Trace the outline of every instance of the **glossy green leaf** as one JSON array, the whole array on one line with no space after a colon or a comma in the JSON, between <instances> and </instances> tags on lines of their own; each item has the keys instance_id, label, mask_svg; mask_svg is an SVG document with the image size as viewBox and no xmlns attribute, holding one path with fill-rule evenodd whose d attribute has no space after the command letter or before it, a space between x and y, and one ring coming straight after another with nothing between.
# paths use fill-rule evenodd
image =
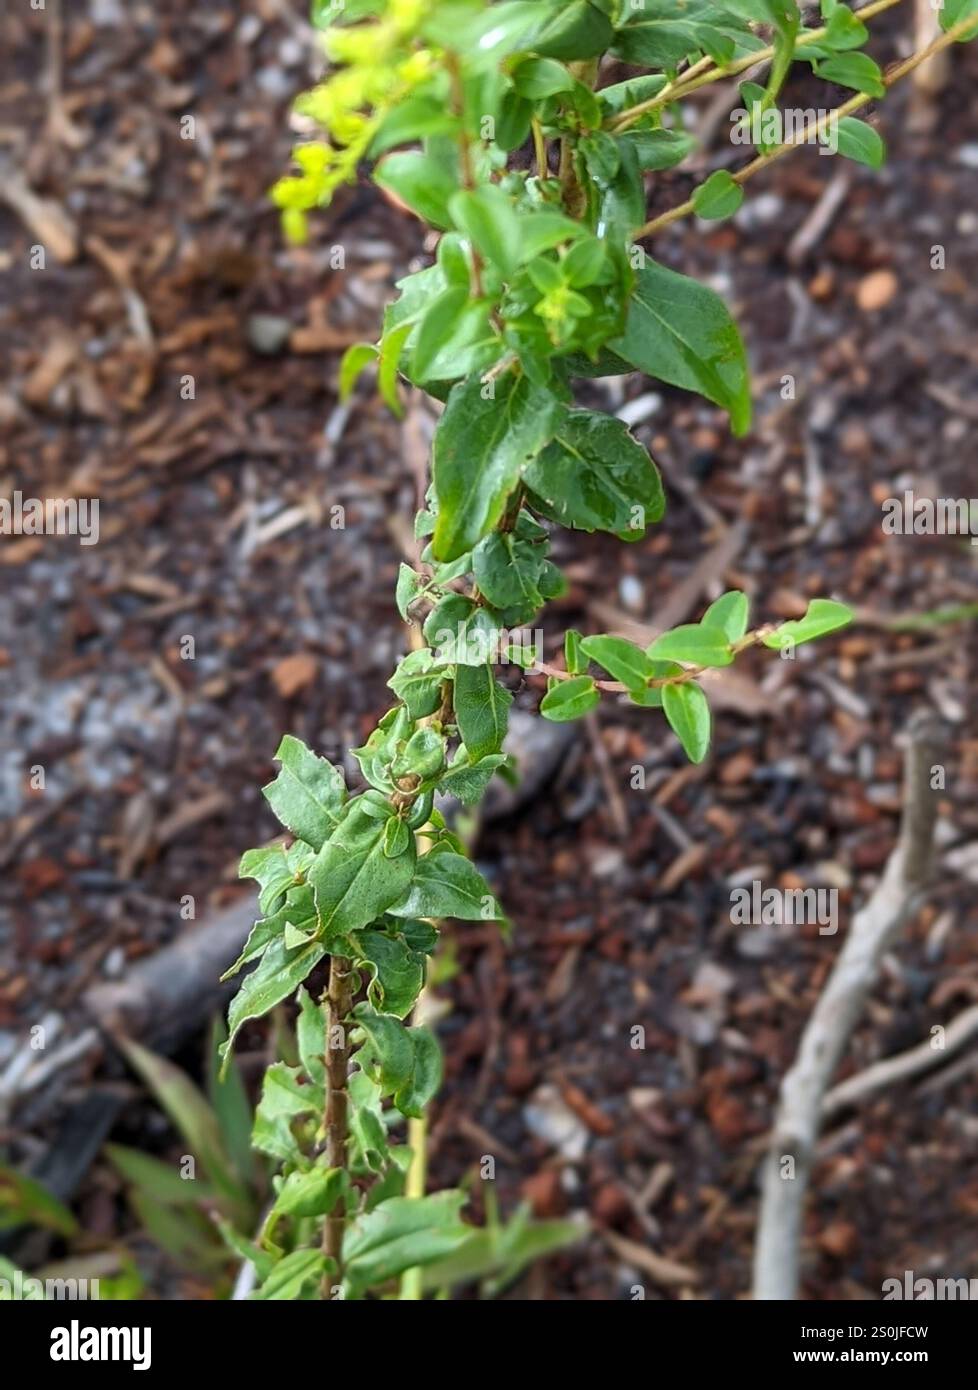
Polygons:
<instances>
[{"instance_id":1,"label":"glossy green leaf","mask_svg":"<svg viewBox=\"0 0 978 1390\"><path fill-rule=\"evenodd\" d=\"M743 202L744 190L726 170L717 170L693 192L693 204L696 215L706 220L722 220L734 214Z\"/></svg>"},{"instance_id":2,"label":"glossy green leaf","mask_svg":"<svg viewBox=\"0 0 978 1390\"><path fill-rule=\"evenodd\" d=\"M648 375L678 387L697 392L730 412L732 429L738 434L745 433L750 424L751 404L747 362L741 337L723 301L710 288L647 259L643 268L638 271L624 335L610 343L611 351Z\"/></svg>"},{"instance_id":3,"label":"glossy green leaf","mask_svg":"<svg viewBox=\"0 0 978 1390\"><path fill-rule=\"evenodd\" d=\"M610 635L597 635L584 638L580 645L582 653L588 658L596 662L616 680L631 688L643 689L652 673L652 663L641 648L626 639Z\"/></svg>"},{"instance_id":4,"label":"glossy green leaf","mask_svg":"<svg viewBox=\"0 0 978 1390\"><path fill-rule=\"evenodd\" d=\"M552 435L558 412L558 402L548 391L532 386L524 377L516 378L511 372L496 383L494 394L475 376L453 388L435 435L433 450L434 483L438 502L438 515L432 543L435 557L443 563L454 559L471 549L496 525L527 461L533 458Z\"/></svg>"},{"instance_id":5,"label":"glossy green leaf","mask_svg":"<svg viewBox=\"0 0 978 1390\"><path fill-rule=\"evenodd\" d=\"M783 623L772 633L762 639L765 646L776 650L816 639L848 626L853 620L853 612L843 604L832 600L814 599L809 604L807 611L802 618Z\"/></svg>"},{"instance_id":6,"label":"glossy green leaf","mask_svg":"<svg viewBox=\"0 0 978 1390\"><path fill-rule=\"evenodd\" d=\"M447 229L453 224L448 204L459 188L453 171L440 161L426 153L411 151L387 155L376 167L373 177L378 184L391 192L428 223L441 229Z\"/></svg>"},{"instance_id":7,"label":"glossy green leaf","mask_svg":"<svg viewBox=\"0 0 978 1390\"><path fill-rule=\"evenodd\" d=\"M834 128L839 154L854 161L876 169L881 168L885 161L886 151L884 141L875 128L866 122L854 117L849 116L839 119Z\"/></svg>"},{"instance_id":8,"label":"glossy green leaf","mask_svg":"<svg viewBox=\"0 0 978 1390\"><path fill-rule=\"evenodd\" d=\"M739 591L728 591L722 595L709 606L702 618L702 625L709 628L717 629L724 633L730 642L736 642L746 634L749 612L749 602L746 594Z\"/></svg>"},{"instance_id":9,"label":"glossy green leaf","mask_svg":"<svg viewBox=\"0 0 978 1390\"><path fill-rule=\"evenodd\" d=\"M651 659L684 662L697 666L722 667L730 665L734 659L730 641L722 628L712 627L704 623L684 624L661 635L647 649L647 654Z\"/></svg>"},{"instance_id":10,"label":"glossy green leaf","mask_svg":"<svg viewBox=\"0 0 978 1390\"><path fill-rule=\"evenodd\" d=\"M472 191L458 192L450 201L449 210L455 226L470 240L484 259L507 275L512 275L520 261L521 224L511 201L497 185L487 184Z\"/></svg>"},{"instance_id":11,"label":"glossy green leaf","mask_svg":"<svg viewBox=\"0 0 978 1390\"><path fill-rule=\"evenodd\" d=\"M597 707L600 702L600 693L591 677L583 675L556 683L544 696L540 706L541 715L553 722L567 722L581 717Z\"/></svg>"},{"instance_id":12,"label":"glossy green leaf","mask_svg":"<svg viewBox=\"0 0 978 1390\"><path fill-rule=\"evenodd\" d=\"M697 764L703 761L709 748L711 729L711 719L708 701L701 687L694 680L662 686L662 708L671 727L679 739L690 761Z\"/></svg>"},{"instance_id":13,"label":"glossy green leaf","mask_svg":"<svg viewBox=\"0 0 978 1390\"><path fill-rule=\"evenodd\" d=\"M846 52L837 54L817 64L815 70L817 75L823 79L875 97L883 97L886 91L881 70L876 62L863 52Z\"/></svg>"},{"instance_id":14,"label":"glossy green leaf","mask_svg":"<svg viewBox=\"0 0 978 1390\"><path fill-rule=\"evenodd\" d=\"M611 531L623 539L640 540L647 525L659 520L664 512L665 501L658 470L645 449L630 434L624 423L604 414L582 410L567 411L552 442L524 468L524 479L544 513L563 525L587 531Z\"/></svg>"},{"instance_id":15,"label":"glossy green leaf","mask_svg":"<svg viewBox=\"0 0 978 1390\"><path fill-rule=\"evenodd\" d=\"M513 695L495 679L491 662L478 666L461 666L457 668L454 690L454 708L460 735L473 761L500 751L507 731L508 711Z\"/></svg>"}]
</instances>

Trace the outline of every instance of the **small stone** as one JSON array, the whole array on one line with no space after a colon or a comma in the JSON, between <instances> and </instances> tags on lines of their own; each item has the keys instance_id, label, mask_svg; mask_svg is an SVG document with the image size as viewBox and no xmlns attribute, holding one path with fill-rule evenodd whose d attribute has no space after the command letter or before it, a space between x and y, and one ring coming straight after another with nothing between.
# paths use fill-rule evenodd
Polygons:
<instances>
[{"instance_id":1,"label":"small stone","mask_svg":"<svg viewBox=\"0 0 978 1390\"><path fill-rule=\"evenodd\" d=\"M857 288L856 297L858 307L865 312L875 312L890 303L898 291L899 283L895 274L890 270L877 270L863 277Z\"/></svg>"},{"instance_id":2,"label":"small stone","mask_svg":"<svg viewBox=\"0 0 978 1390\"><path fill-rule=\"evenodd\" d=\"M270 314L259 313L249 316L247 323L247 337L250 346L258 353L270 356L278 354L287 343L292 330L292 324L288 319Z\"/></svg>"}]
</instances>

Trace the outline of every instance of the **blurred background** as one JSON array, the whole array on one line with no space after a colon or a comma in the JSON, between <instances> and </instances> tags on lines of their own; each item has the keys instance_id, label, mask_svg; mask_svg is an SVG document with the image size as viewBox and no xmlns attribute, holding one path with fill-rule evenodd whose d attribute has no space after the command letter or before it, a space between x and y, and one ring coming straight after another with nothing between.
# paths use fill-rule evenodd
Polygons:
<instances>
[{"instance_id":1,"label":"blurred background","mask_svg":"<svg viewBox=\"0 0 978 1390\"><path fill-rule=\"evenodd\" d=\"M251 919L252 892L235 877L240 852L277 834L259 791L284 731L342 764L391 702L384 682L409 641L391 597L426 467L431 405L412 398L400 423L365 384L341 406L335 372L345 345L375 336L394 281L432 254L422 228L367 185L345 190L299 249L285 245L266 189L289 166L289 104L320 70L303 0L12 2L0 16L0 496L98 498L100 538L0 535L0 1255L31 1271L75 1270L121 1297L227 1297L238 1266L206 1213L250 1235L267 1191L267 1173L247 1156L248 1111L263 1065L290 1044L288 1018L245 1032L236 1076L222 1089L211 1075L219 975ZM690 767L656 715L607 702L587 726L522 733L523 786L464 828L516 927L508 943L490 923L452 926L435 968L447 1081L431 1115L431 1182L469 1182L478 1220L519 1222L511 1269L484 1268L481 1294L541 1298L737 1298L748 1290L760 1158L780 1080L851 919L895 842L902 730L915 708L935 708L952 732L939 824L940 882L891 955L847 1056L844 1074L919 1043L978 999L978 734L974 720L978 550L960 537L884 535L881 505L891 496L968 497L975 492L978 403L978 52L972 44L925 88L900 85L879 112L890 160L880 173L804 150L761 177L731 223L672 225L653 254L723 292L743 327L754 372L755 426L742 442L708 403L636 377L583 384L582 399L620 412L661 464L669 512L639 546L562 532L555 551L571 590L542 621L548 656L568 626L634 636L692 619L725 587L747 589L757 623L800 615L812 595L833 595L858 609L856 626L788 663L759 652L710 683L718 723L711 760ZM804 1230L803 1296L878 1299L882 1280L909 1271L978 1277L978 1050L966 1048L943 1066L836 1117L820 1148ZM780 888L828 885L840 890L841 932L731 925L730 888L757 880ZM728 135L737 90L721 83L699 105L700 174L744 159ZM912 51L908 5L883 16L869 50L883 62ZM649 215L689 195L687 172L658 176ZM824 105L826 87L800 77L789 90L799 106ZM520 686L516 707L533 712L542 690L535 679ZM207 1153L191 1184L179 1177L182 1157ZM496 1158L495 1182L477 1180L485 1154Z\"/></svg>"}]
</instances>

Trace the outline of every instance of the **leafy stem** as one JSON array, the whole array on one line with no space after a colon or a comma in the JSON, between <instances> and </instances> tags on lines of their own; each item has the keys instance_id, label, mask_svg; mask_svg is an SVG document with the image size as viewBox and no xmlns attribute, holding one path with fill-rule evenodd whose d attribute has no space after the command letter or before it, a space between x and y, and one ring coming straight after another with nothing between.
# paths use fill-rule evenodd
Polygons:
<instances>
[{"instance_id":1,"label":"leafy stem","mask_svg":"<svg viewBox=\"0 0 978 1390\"><path fill-rule=\"evenodd\" d=\"M612 133L619 134L633 126L641 117L682 99L705 86L760 67L776 58L779 46L776 40L764 48L724 65L718 65L709 57L702 58L670 82L652 97L624 109L607 122L607 127ZM856 19L865 22L902 2L902 0L874 0L869 4L853 11ZM806 47L824 40L828 32L828 25L798 33L794 49ZM790 57L782 79L790 65Z\"/></svg>"},{"instance_id":2,"label":"leafy stem","mask_svg":"<svg viewBox=\"0 0 978 1390\"><path fill-rule=\"evenodd\" d=\"M742 185L776 161L800 146L819 140L835 124L869 105L875 99L872 95L860 93L805 127L794 140L787 141L760 155L731 177L735 184ZM893 65L883 74L883 85L888 89L936 54L958 41L976 25L974 15L962 19L923 48L908 58ZM645 223L636 233L636 238L646 238L696 211L696 195Z\"/></svg>"}]
</instances>

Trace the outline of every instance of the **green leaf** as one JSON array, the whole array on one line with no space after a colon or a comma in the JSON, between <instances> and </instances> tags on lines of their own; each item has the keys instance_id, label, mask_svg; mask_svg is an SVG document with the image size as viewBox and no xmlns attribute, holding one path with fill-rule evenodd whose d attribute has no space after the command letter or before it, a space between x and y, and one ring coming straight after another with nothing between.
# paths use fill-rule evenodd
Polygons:
<instances>
[{"instance_id":1,"label":"green leaf","mask_svg":"<svg viewBox=\"0 0 978 1390\"><path fill-rule=\"evenodd\" d=\"M347 796L343 774L325 759L314 755L302 741L287 734L282 739L275 756L282 766L275 780L264 787L262 792L279 821L294 835L318 850L339 823Z\"/></svg>"},{"instance_id":2,"label":"green leaf","mask_svg":"<svg viewBox=\"0 0 978 1390\"><path fill-rule=\"evenodd\" d=\"M726 170L717 170L701 185L694 191L692 199L696 215L707 220L718 220L727 218L735 213L743 201L745 191Z\"/></svg>"},{"instance_id":3,"label":"green leaf","mask_svg":"<svg viewBox=\"0 0 978 1390\"><path fill-rule=\"evenodd\" d=\"M652 664L642 649L626 639L610 635L597 635L584 638L580 645L580 649L586 657L602 666L612 677L630 688L643 689L652 673Z\"/></svg>"},{"instance_id":4,"label":"green leaf","mask_svg":"<svg viewBox=\"0 0 978 1390\"><path fill-rule=\"evenodd\" d=\"M221 1017L215 1017L211 1028L207 1056L207 1096L215 1115L223 1147L237 1176L250 1188L256 1183L259 1175L251 1145L251 1133L253 1122L252 1106L239 1069L232 1062L223 1077L220 1073L220 1047L226 1039L226 1030Z\"/></svg>"},{"instance_id":5,"label":"green leaf","mask_svg":"<svg viewBox=\"0 0 978 1390\"><path fill-rule=\"evenodd\" d=\"M420 727L412 734L403 748L396 756L391 766L391 774L396 780L414 773L424 782L440 772L445 762L445 737L431 727Z\"/></svg>"},{"instance_id":6,"label":"green leaf","mask_svg":"<svg viewBox=\"0 0 978 1390\"><path fill-rule=\"evenodd\" d=\"M510 373L497 383L494 397L476 376L454 386L436 431L433 449L434 484L438 501L438 514L432 544L435 558L443 562L454 560L471 548L498 523L508 498L518 483L522 466L539 451L551 436L560 405L550 392Z\"/></svg>"},{"instance_id":7,"label":"green leaf","mask_svg":"<svg viewBox=\"0 0 978 1390\"><path fill-rule=\"evenodd\" d=\"M469 921L505 920L499 904L476 867L462 855L447 851L427 854L418 860L414 879L406 895L389 909L389 915L396 917L419 918L450 918Z\"/></svg>"},{"instance_id":8,"label":"green leaf","mask_svg":"<svg viewBox=\"0 0 978 1390\"><path fill-rule=\"evenodd\" d=\"M626 540L639 540L648 524L658 521L664 512L665 501L658 470L645 449L630 435L624 423L605 414L583 410L567 411L552 442L524 469L524 479L544 514L566 526L589 531L609 531Z\"/></svg>"},{"instance_id":9,"label":"green leaf","mask_svg":"<svg viewBox=\"0 0 978 1390\"><path fill-rule=\"evenodd\" d=\"M522 253L525 262L529 262L546 251L588 234L587 228L562 214L550 211L540 211L526 215L520 214Z\"/></svg>"},{"instance_id":10,"label":"green leaf","mask_svg":"<svg viewBox=\"0 0 978 1390\"><path fill-rule=\"evenodd\" d=\"M325 1034L326 1020L322 1010L303 986L298 991L299 1012L296 1028L296 1038L303 1069L314 1087L322 1087L325 1083Z\"/></svg>"},{"instance_id":11,"label":"green leaf","mask_svg":"<svg viewBox=\"0 0 978 1390\"><path fill-rule=\"evenodd\" d=\"M816 74L823 79L858 91L874 97L883 97L886 91L881 70L876 62L863 52L844 52L818 63L815 67Z\"/></svg>"},{"instance_id":12,"label":"green leaf","mask_svg":"<svg viewBox=\"0 0 978 1390\"><path fill-rule=\"evenodd\" d=\"M697 764L703 761L709 748L711 729L711 717L707 699L701 687L694 680L662 686L662 706L668 722L680 741L690 761Z\"/></svg>"},{"instance_id":13,"label":"green leaf","mask_svg":"<svg viewBox=\"0 0 978 1390\"><path fill-rule=\"evenodd\" d=\"M368 154L370 159L375 159L388 150L400 145L410 144L434 135L453 134L460 129L459 119L446 106L444 101L432 96L421 94L406 98L385 112L371 142Z\"/></svg>"},{"instance_id":14,"label":"green leaf","mask_svg":"<svg viewBox=\"0 0 978 1390\"><path fill-rule=\"evenodd\" d=\"M511 533L492 532L482 539L472 554L472 569L479 590L494 608L505 609L517 605L538 608L542 600L536 583L546 554L545 548L527 541L520 541Z\"/></svg>"},{"instance_id":15,"label":"green leaf","mask_svg":"<svg viewBox=\"0 0 978 1390\"><path fill-rule=\"evenodd\" d=\"M402 562L399 567L395 596L395 600L398 611L404 621L408 621L408 611L412 603L417 597L422 585L422 578L411 566Z\"/></svg>"},{"instance_id":16,"label":"green leaf","mask_svg":"<svg viewBox=\"0 0 978 1390\"><path fill-rule=\"evenodd\" d=\"M648 375L678 387L695 391L729 411L734 432L741 436L749 427L751 416L750 388L746 358L740 334L722 300L710 288L647 259L643 268L638 270L624 335L608 344L613 352Z\"/></svg>"},{"instance_id":17,"label":"green leaf","mask_svg":"<svg viewBox=\"0 0 978 1390\"><path fill-rule=\"evenodd\" d=\"M0 1165L0 1231L14 1229L22 1225L34 1225L70 1237L77 1233L78 1224L71 1212L39 1182L5 1165Z\"/></svg>"},{"instance_id":18,"label":"green leaf","mask_svg":"<svg viewBox=\"0 0 978 1390\"><path fill-rule=\"evenodd\" d=\"M722 667L730 665L735 659L725 630L712 627L703 622L698 624L684 624L661 635L647 649L647 656L654 660L668 660L710 667Z\"/></svg>"},{"instance_id":19,"label":"green leaf","mask_svg":"<svg viewBox=\"0 0 978 1390\"><path fill-rule=\"evenodd\" d=\"M411 151L387 155L376 167L373 174L375 182L391 192L429 224L443 230L450 228L453 223L448 204L459 188L454 173L445 163L426 153Z\"/></svg>"},{"instance_id":20,"label":"green leaf","mask_svg":"<svg viewBox=\"0 0 978 1390\"><path fill-rule=\"evenodd\" d=\"M176 1164L163 1162L137 1149L109 1143L104 1146L103 1152L128 1184L145 1192L157 1202L170 1205L192 1205L215 1200L216 1190L198 1179L184 1177Z\"/></svg>"},{"instance_id":21,"label":"green leaf","mask_svg":"<svg viewBox=\"0 0 978 1390\"><path fill-rule=\"evenodd\" d=\"M294 1171L288 1175L279 1190L272 1209L272 1215L300 1217L320 1217L330 1213L343 1193L345 1176L343 1169L318 1166L308 1171Z\"/></svg>"},{"instance_id":22,"label":"green leaf","mask_svg":"<svg viewBox=\"0 0 978 1390\"><path fill-rule=\"evenodd\" d=\"M256 879L261 888L259 903L261 913L268 913L277 907L287 890L295 885L297 878L297 868L285 846L280 844L245 851L239 865L239 877ZM307 848L306 857L311 858Z\"/></svg>"},{"instance_id":23,"label":"green leaf","mask_svg":"<svg viewBox=\"0 0 978 1390\"><path fill-rule=\"evenodd\" d=\"M449 210L455 225L472 243L485 260L508 276L513 274L520 262L521 224L511 201L496 184L485 184L475 190L456 193L449 204Z\"/></svg>"},{"instance_id":24,"label":"green leaf","mask_svg":"<svg viewBox=\"0 0 978 1390\"><path fill-rule=\"evenodd\" d=\"M847 116L839 120L834 127L839 154L875 169L881 168L886 159L886 151L884 141L875 128L866 122L854 117Z\"/></svg>"},{"instance_id":25,"label":"green leaf","mask_svg":"<svg viewBox=\"0 0 978 1390\"><path fill-rule=\"evenodd\" d=\"M626 22L617 29L612 51L625 61L638 66L661 69L675 69L684 58L703 52L722 66L734 56L738 46L749 49L762 46L755 42L746 24L706 0L650 0L631 13L626 6Z\"/></svg>"},{"instance_id":26,"label":"green leaf","mask_svg":"<svg viewBox=\"0 0 978 1390\"><path fill-rule=\"evenodd\" d=\"M379 1013L367 1004L359 1004L354 1011L357 1024L367 1040L356 1056L357 1063L371 1076L367 1065L371 1059L376 1062L379 1070L372 1078L384 1096L393 1093L410 1081L414 1065L414 1049L407 1029L399 1019L388 1013Z\"/></svg>"},{"instance_id":27,"label":"green leaf","mask_svg":"<svg viewBox=\"0 0 978 1390\"><path fill-rule=\"evenodd\" d=\"M262 1082L262 1095L256 1110L252 1141L255 1148L283 1161L294 1161L298 1155L298 1147L290 1128L291 1120L310 1114L322 1114L324 1102L323 1088L302 1083L304 1079L300 1069L278 1061L267 1068Z\"/></svg>"},{"instance_id":28,"label":"green leaf","mask_svg":"<svg viewBox=\"0 0 978 1390\"><path fill-rule=\"evenodd\" d=\"M539 100L572 89L574 82L573 77L563 65L552 59L529 57L519 62L512 70L511 76L515 90L523 97L533 100Z\"/></svg>"},{"instance_id":29,"label":"green leaf","mask_svg":"<svg viewBox=\"0 0 978 1390\"><path fill-rule=\"evenodd\" d=\"M848 626L853 620L854 614L847 606L835 601L823 599L815 599L810 601L807 611L801 619L788 621L782 624L773 632L762 639L765 646L776 650L813 640Z\"/></svg>"},{"instance_id":30,"label":"green leaf","mask_svg":"<svg viewBox=\"0 0 978 1390\"><path fill-rule=\"evenodd\" d=\"M975 20L975 25L967 27L957 41L966 42L978 36L978 0L945 0L939 11L939 23L942 30L946 32L971 15Z\"/></svg>"},{"instance_id":31,"label":"green leaf","mask_svg":"<svg viewBox=\"0 0 978 1390\"><path fill-rule=\"evenodd\" d=\"M435 713L441 702L441 689L443 681L451 674L450 668L437 662L430 648L420 648L406 655L387 684L404 703L412 719L419 719Z\"/></svg>"},{"instance_id":32,"label":"green leaf","mask_svg":"<svg viewBox=\"0 0 978 1390\"><path fill-rule=\"evenodd\" d=\"M228 1011L229 1037L221 1050L224 1068L228 1067L235 1037L245 1022L262 1017L276 1005L292 995L326 953L326 947L322 942L314 941L289 950L282 939L276 939L268 947L255 969L245 978Z\"/></svg>"},{"instance_id":33,"label":"green leaf","mask_svg":"<svg viewBox=\"0 0 978 1390\"><path fill-rule=\"evenodd\" d=\"M360 375L367 366L379 358L379 349L372 343L354 343L346 350L341 361L338 380L340 401L344 402L348 400Z\"/></svg>"},{"instance_id":34,"label":"green leaf","mask_svg":"<svg viewBox=\"0 0 978 1390\"><path fill-rule=\"evenodd\" d=\"M503 754L493 754L481 757L477 762L471 759L467 749L463 746L456 758L439 781L439 790L444 794L454 796L466 806L474 805L481 799L494 773L508 761Z\"/></svg>"},{"instance_id":35,"label":"green leaf","mask_svg":"<svg viewBox=\"0 0 978 1390\"><path fill-rule=\"evenodd\" d=\"M702 618L702 626L721 630L732 644L737 641L746 634L749 611L749 604L746 594L739 591L728 591L722 595L709 606Z\"/></svg>"},{"instance_id":36,"label":"green leaf","mask_svg":"<svg viewBox=\"0 0 978 1390\"><path fill-rule=\"evenodd\" d=\"M540 714L553 722L567 722L581 717L595 708L600 702L600 694L593 679L584 675L561 681L552 687L544 696L540 706Z\"/></svg>"},{"instance_id":37,"label":"green leaf","mask_svg":"<svg viewBox=\"0 0 978 1390\"><path fill-rule=\"evenodd\" d=\"M391 1014L403 1020L410 1012L424 983L425 965L424 956L410 949L403 939L378 931L369 930L352 934L351 938L357 950L357 964L366 963L371 978L368 987L368 997L379 1013Z\"/></svg>"},{"instance_id":38,"label":"green leaf","mask_svg":"<svg viewBox=\"0 0 978 1390\"><path fill-rule=\"evenodd\" d=\"M583 639L581 633L575 629L568 629L565 634L564 650L566 670L573 676L586 673L587 661L582 651L582 643Z\"/></svg>"},{"instance_id":39,"label":"green leaf","mask_svg":"<svg viewBox=\"0 0 978 1390\"><path fill-rule=\"evenodd\" d=\"M640 170L657 171L672 168L679 164L696 148L697 142L694 136L684 131L662 128L653 130L631 129L616 138L634 149Z\"/></svg>"},{"instance_id":40,"label":"green leaf","mask_svg":"<svg viewBox=\"0 0 978 1390\"><path fill-rule=\"evenodd\" d=\"M508 722L508 709L513 699L512 694L494 678L492 663L477 666L461 666L457 667L454 691L454 707L460 735L471 759L476 762L485 756L499 752L506 734Z\"/></svg>"},{"instance_id":41,"label":"green leaf","mask_svg":"<svg viewBox=\"0 0 978 1390\"><path fill-rule=\"evenodd\" d=\"M421 1118L426 1107L436 1094L441 1084L443 1072L442 1054L436 1039L429 1029L420 1026L407 1030L415 1054L410 1078L398 1088L394 1096L394 1105L406 1117Z\"/></svg>"},{"instance_id":42,"label":"green leaf","mask_svg":"<svg viewBox=\"0 0 978 1390\"><path fill-rule=\"evenodd\" d=\"M598 56L611 46L614 36L611 22L598 6L585 0L560 0L559 4L537 6L538 11L549 9L551 14L532 35L527 45L537 53L566 61L587 59Z\"/></svg>"},{"instance_id":43,"label":"green leaf","mask_svg":"<svg viewBox=\"0 0 978 1390\"><path fill-rule=\"evenodd\" d=\"M268 1276L250 1298L255 1300L296 1301L314 1297L317 1286L326 1273L335 1268L334 1262L317 1249L299 1249L287 1255L275 1265Z\"/></svg>"},{"instance_id":44,"label":"green leaf","mask_svg":"<svg viewBox=\"0 0 978 1390\"><path fill-rule=\"evenodd\" d=\"M309 871L309 881L313 888L320 925L327 943L367 924L386 910L388 906L402 896L411 880L416 856L413 836L405 851L396 858L388 858L384 853L384 825L354 803L348 816L321 850Z\"/></svg>"},{"instance_id":45,"label":"green leaf","mask_svg":"<svg viewBox=\"0 0 978 1390\"><path fill-rule=\"evenodd\" d=\"M469 1235L469 1229L459 1219L459 1212L466 1200L464 1192L446 1191L419 1198L393 1197L354 1219L346 1229L343 1245L344 1276L353 1297L368 1288L394 1279L406 1269L445 1258L459 1248Z\"/></svg>"},{"instance_id":46,"label":"green leaf","mask_svg":"<svg viewBox=\"0 0 978 1390\"><path fill-rule=\"evenodd\" d=\"M276 912L255 922L244 947L238 958L221 977L222 982L237 973L243 965L261 955L273 941L281 938L290 924L298 931L307 935L313 932L317 924L314 901L311 889L306 884L289 890L284 903Z\"/></svg>"},{"instance_id":47,"label":"green leaf","mask_svg":"<svg viewBox=\"0 0 978 1390\"><path fill-rule=\"evenodd\" d=\"M412 323L404 323L395 328L385 329L380 345L378 385L382 399L397 418L403 417L403 410L397 390L397 377L402 351L413 330Z\"/></svg>"},{"instance_id":48,"label":"green leaf","mask_svg":"<svg viewBox=\"0 0 978 1390\"><path fill-rule=\"evenodd\" d=\"M447 289L432 302L418 324L412 337L411 364L411 376L417 380L425 380L445 341L449 339L460 316L470 300L470 291L466 288L454 286Z\"/></svg>"}]
</instances>

